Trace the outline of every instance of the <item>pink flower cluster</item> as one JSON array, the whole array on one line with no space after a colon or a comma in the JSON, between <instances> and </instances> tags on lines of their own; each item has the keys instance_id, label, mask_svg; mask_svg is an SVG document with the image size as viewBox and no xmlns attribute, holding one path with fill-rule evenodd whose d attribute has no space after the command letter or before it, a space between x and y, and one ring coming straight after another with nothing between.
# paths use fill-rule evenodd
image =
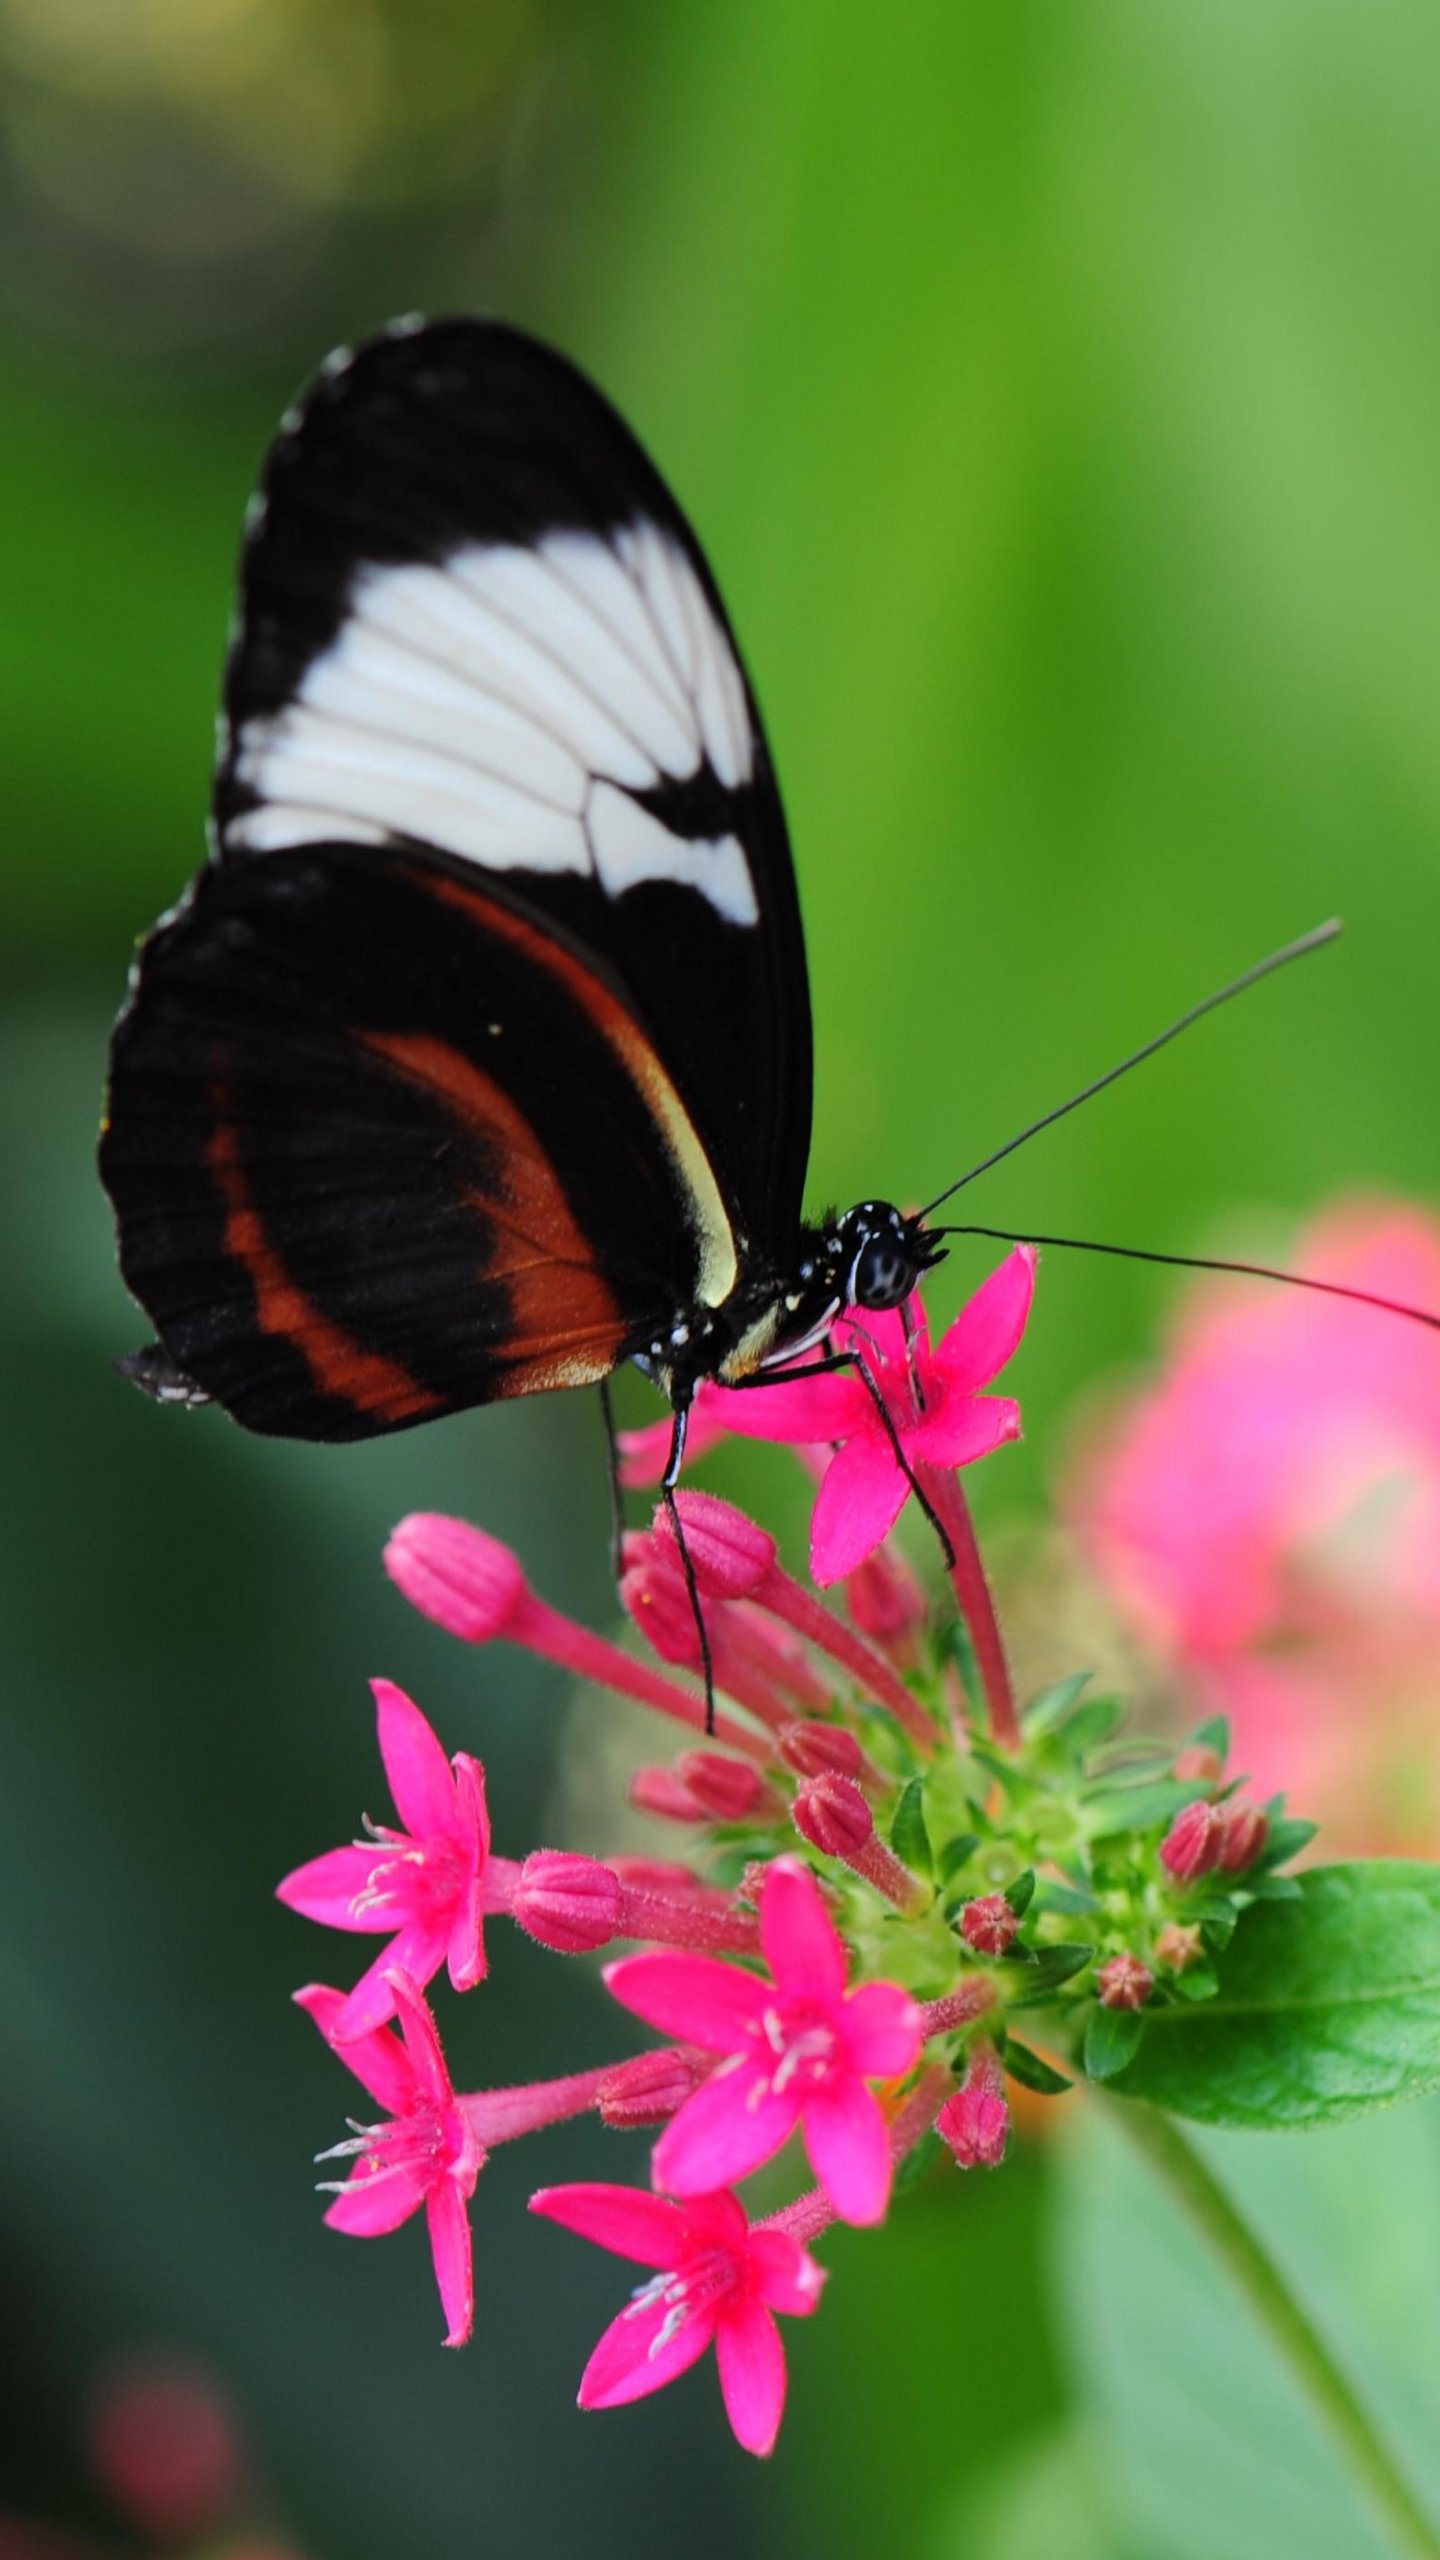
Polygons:
<instances>
[{"instance_id":1,"label":"pink flower cluster","mask_svg":"<svg viewBox=\"0 0 1440 2560\"><path fill-rule=\"evenodd\" d=\"M727 1829L755 1853L709 1877L689 1858L610 1858L543 1847L513 1858L493 1849L482 1764L445 1750L420 1709L389 1680L374 1683L379 1745L395 1816L296 1868L278 1889L288 1907L325 1926L386 1941L349 1992L315 1982L296 1998L377 2109L330 2152L328 2224L353 2236L380 2236L424 2210L450 2346L468 2338L475 2317L469 2203L493 2146L584 2111L652 2135L651 2192L609 2182L540 2189L533 2210L653 2271L601 2338L581 2379L581 2406L609 2407L663 2387L714 2343L726 2409L739 2441L757 2454L772 2447L784 2402L784 2360L775 2317L813 2312L825 2278L808 2245L835 2219L873 2226L887 2212L895 2165L936 2123L962 2165L999 2160L1008 2124L998 2064L973 2038L994 1992L960 1937L942 1997L923 2003L905 1984L859 1966L845 1891L818 1875L803 1846L820 1842L862 1903L912 1911L929 1893L882 1837L874 1816L905 1770L934 1760L944 1737L906 1677L923 1639L927 1608L912 1571L885 1542L914 1481L962 1548L969 1530L954 1471L1018 1432L1018 1407L980 1392L1018 1344L1030 1306L1034 1254L1015 1251L932 1351L920 1305L868 1323L863 1353L880 1397L845 1375L702 1399L697 1445L725 1427L829 1449L816 1509L812 1556L820 1580L853 1577L851 1607L841 1615L785 1571L769 1534L730 1505L697 1493L679 1498L723 1706L709 1735L696 1671L700 1648L679 1552L667 1519L625 1541L621 1600L661 1663L649 1664L548 1607L509 1550L463 1521L415 1514L390 1539L387 1568L414 1605L465 1641L518 1643L678 1724L690 1747L633 1775L633 1801L704 1848ZM550 2082L467 2092L454 2089L426 1993L442 1970L459 1993L486 1979L486 1922L499 1915L560 1955L639 1943L603 1971L611 2000L666 2039L658 2048ZM791 2205L753 2221L735 2191L799 2135L817 2183ZM1014 1715L1005 1692L993 1701L1001 1725Z\"/></svg>"},{"instance_id":2,"label":"pink flower cluster","mask_svg":"<svg viewBox=\"0 0 1440 2560\"><path fill-rule=\"evenodd\" d=\"M1433 1847L1440 1836L1440 1756L1435 1747L1434 1699L1440 1676L1440 1338L1416 1325L1330 1297L1214 1279L1183 1298L1159 1374L1089 1424L1068 1473L1064 1503L1092 1572L1190 1710L1228 1716L1238 1755L1261 1791L1299 1782L1342 1844L1356 1850ZM1289 1259L1297 1271L1415 1305L1440 1306L1440 1222L1415 1206L1385 1201L1340 1204L1302 1230Z\"/></svg>"},{"instance_id":3,"label":"pink flower cluster","mask_svg":"<svg viewBox=\"0 0 1440 2560\"><path fill-rule=\"evenodd\" d=\"M385 1551L390 1575L416 1608L464 1641L517 1643L668 1721L681 1748L632 1774L632 1803L679 1837L684 1855L597 1858L573 1847L496 1851L480 1762L446 1752L418 1707L389 1681L373 1692L394 1817L295 1869L278 1892L309 1920L386 1941L350 1991L311 1983L297 2000L379 2111L327 2154L330 2226L359 2237L384 2235L424 2210L450 2346L474 2323L470 2204L490 2150L582 2112L650 2139L650 2189L608 2180L540 2188L531 2209L650 2271L595 2346L580 2383L581 2406L610 2407L661 2389L714 2345L726 2412L742 2446L768 2453L782 2417L786 2369L776 2318L813 2312L825 2278L811 2247L834 2221L874 2227L888 2212L897 2165L922 2146L966 2169L999 2165L1009 2141L1006 2075L1042 2091L1065 2080L1010 2032L1009 2012L1053 2000L1066 2056L1105 2010L1136 2013L1094 2046L1112 2074L1139 2042L1149 2004L1214 1989L1204 1953L1262 1878L1266 1817L1237 1806L1217 1760L1137 1798L1141 1831L1117 1873L1083 1889L1091 1843L1113 1837L1116 1777L1094 1753L1118 1713L1069 1682L1021 1716L956 1470L1016 1432L1014 1404L979 1392L1019 1340L1030 1304L1035 1256L1022 1247L992 1276L934 1350L918 1305L867 1326L868 1387L827 1376L709 1402L708 1416L827 1449L811 1540L817 1574L846 1585L841 1609L788 1573L767 1530L713 1494L681 1492L677 1510L722 1703L708 1731L697 1629L676 1532L666 1513L624 1542L621 1601L657 1659L646 1660L563 1616L535 1593L513 1552L463 1520L418 1513L400 1524ZM456 2090L426 1995L442 1971L459 1993L484 1983L492 1918L565 1957L615 1950L602 1975L610 2000L662 2040L593 2069L520 2086ZM960 1621L936 1617L888 1533L912 1487L944 1533ZM757 2219L736 2191L799 2139L815 2183Z\"/></svg>"}]
</instances>

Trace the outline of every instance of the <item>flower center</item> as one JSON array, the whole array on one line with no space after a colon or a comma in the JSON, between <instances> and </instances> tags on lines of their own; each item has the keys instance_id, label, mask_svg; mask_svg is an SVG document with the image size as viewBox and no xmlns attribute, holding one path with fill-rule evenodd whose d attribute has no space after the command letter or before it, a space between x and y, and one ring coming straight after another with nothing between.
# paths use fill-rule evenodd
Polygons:
<instances>
[{"instance_id":1,"label":"flower center","mask_svg":"<svg viewBox=\"0 0 1440 2560\"><path fill-rule=\"evenodd\" d=\"M402 2174L421 2176L428 2184L449 2166L455 2147L452 2133L438 2109L421 2101L405 2116L368 2125L350 2119L350 2138L317 2155L318 2162L351 2158L358 2163L360 2174L370 2181ZM320 2181L322 2192L343 2192L347 2180Z\"/></svg>"},{"instance_id":2,"label":"flower center","mask_svg":"<svg viewBox=\"0 0 1440 2560\"><path fill-rule=\"evenodd\" d=\"M647 2358L656 2358L690 2320L720 2301L744 2281L744 2266L732 2250L716 2247L690 2258L681 2269L661 2272L634 2290L624 2317L633 2317L658 2304L665 2307L665 2315L647 2349Z\"/></svg>"},{"instance_id":3,"label":"flower center","mask_svg":"<svg viewBox=\"0 0 1440 2560\"><path fill-rule=\"evenodd\" d=\"M761 2014L761 2027L765 2042L775 2059L767 2081L770 2091L778 2096L795 2087L812 2088L823 2084L833 2072L837 2056L837 2037L829 2017L804 2003L768 2006Z\"/></svg>"},{"instance_id":4,"label":"flower center","mask_svg":"<svg viewBox=\"0 0 1440 2560\"><path fill-rule=\"evenodd\" d=\"M465 1862L453 1841L441 1834L420 1842L401 1832L368 1822L369 1839L355 1845L381 1849L363 1887L353 1898L350 1907L353 1919L393 1908L410 1916L432 1916L452 1909L465 1883Z\"/></svg>"}]
</instances>

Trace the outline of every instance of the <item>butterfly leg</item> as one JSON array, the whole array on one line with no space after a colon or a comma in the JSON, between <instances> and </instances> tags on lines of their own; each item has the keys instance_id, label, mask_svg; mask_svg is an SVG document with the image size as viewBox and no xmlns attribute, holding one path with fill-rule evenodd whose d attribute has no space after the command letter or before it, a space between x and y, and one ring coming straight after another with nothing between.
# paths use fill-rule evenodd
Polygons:
<instances>
[{"instance_id":1,"label":"butterfly leg","mask_svg":"<svg viewBox=\"0 0 1440 2560\"><path fill-rule=\"evenodd\" d=\"M609 1378L599 1382L599 1393L606 1444L610 1513L610 1555L612 1576L618 1588L622 1569L622 1544L625 1527L625 1516L617 1437Z\"/></svg>"},{"instance_id":2,"label":"butterfly leg","mask_svg":"<svg viewBox=\"0 0 1440 2560\"><path fill-rule=\"evenodd\" d=\"M676 1488L683 1465L688 1426L689 1403L675 1407L670 1451L661 1485L662 1496L680 1560L699 1644L705 1692L705 1728L708 1736L715 1735L715 1703L713 1661L699 1589L676 1498Z\"/></svg>"}]
</instances>

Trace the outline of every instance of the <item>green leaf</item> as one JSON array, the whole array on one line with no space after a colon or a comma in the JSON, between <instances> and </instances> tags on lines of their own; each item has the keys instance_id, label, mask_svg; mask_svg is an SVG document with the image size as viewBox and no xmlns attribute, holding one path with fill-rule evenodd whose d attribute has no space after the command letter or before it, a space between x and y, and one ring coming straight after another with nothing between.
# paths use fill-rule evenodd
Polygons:
<instances>
[{"instance_id":1,"label":"green leaf","mask_svg":"<svg viewBox=\"0 0 1440 2560\"><path fill-rule=\"evenodd\" d=\"M966 1696L967 1703L972 1712L978 1712L984 1699L984 1689L974 1648L968 1629L963 1619L956 1617L949 1627L945 1647L959 1674Z\"/></svg>"},{"instance_id":2,"label":"green leaf","mask_svg":"<svg viewBox=\"0 0 1440 2560\"><path fill-rule=\"evenodd\" d=\"M924 1811L924 1779L918 1776L910 1779L901 1793L890 1828L890 1843L897 1857L916 1874L928 1878L933 1874L934 1860Z\"/></svg>"},{"instance_id":3,"label":"green leaf","mask_svg":"<svg viewBox=\"0 0 1440 2560\"><path fill-rule=\"evenodd\" d=\"M1036 1888L1035 1871L1028 1867L1003 1889L1005 1900L1016 1917L1023 1917L1030 1905Z\"/></svg>"},{"instance_id":4,"label":"green leaf","mask_svg":"<svg viewBox=\"0 0 1440 2560\"><path fill-rule=\"evenodd\" d=\"M1296 1818L1273 1821L1259 1864L1263 1870L1290 1862L1316 1835L1320 1826L1315 1822Z\"/></svg>"},{"instance_id":5,"label":"green leaf","mask_svg":"<svg viewBox=\"0 0 1440 2560\"><path fill-rule=\"evenodd\" d=\"M1095 1953L1094 1945L1062 1942L1031 1949L1032 1964L1018 1993L1007 1996L1007 2005L1011 2010L1038 2005L1050 1999L1055 1991L1087 1965Z\"/></svg>"},{"instance_id":6,"label":"green leaf","mask_svg":"<svg viewBox=\"0 0 1440 2560\"><path fill-rule=\"evenodd\" d=\"M1169 1823L1184 1806L1208 1792L1203 1783L1172 1780L1138 1784L1125 1790L1110 1785L1090 1798L1082 1808L1085 1830L1094 1838L1144 1831Z\"/></svg>"},{"instance_id":7,"label":"green leaf","mask_svg":"<svg viewBox=\"0 0 1440 2560\"><path fill-rule=\"evenodd\" d=\"M945 2152L945 2145L932 2125L907 2154L895 2172L893 2190L896 2197L905 2194L921 2182L931 2171Z\"/></svg>"},{"instance_id":8,"label":"green leaf","mask_svg":"<svg viewBox=\"0 0 1440 2560\"><path fill-rule=\"evenodd\" d=\"M1141 2011L1107 2008L1097 2002L1087 2021L1083 2052L1084 2070L1091 2080L1102 2082L1110 2080L1133 2060L1139 2050L1147 2023Z\"/></svg>"},{"instance_id":9,"label":"green leaf","mask_svg":"<svg viewBox=\"0 0 1440 2560\"><path fill-rule=\"evenodd\" d=\"M1050 1912L1067 1916L1088 1916L1098 1908L1097 1897L1085 1888L1044 1877L1038 1883L1031 1908L1037 1913Z\"/></svg>"},{"instance_id":10,"label":"green leaf","mask_svg":"<svg viewBox=\"0 0 1440 2560\"><path fill-rule=\"evenodd\" d=\"M1021 1712L1021 1727L1027 1739L1034 1740L1053 1732L1063 1725L1093 1674L1087 1670L1069 1676L1040 1693Z\"/></svg>"},{"instance_id":11,"label":"green leaf","mask_svg":"<svg viewBox=\"0 0 1440 2560\"><path fill-rule=\"evenodd\" d=\"M1114 1698L1097 1697L1083 1702L1067 1721L1060 1739L1077 1758L1082 1758L1109 1740L1125 1719L1126 1709Z\"/></svg>"},{"instance_id":12,"label":"green leaf","mask_svg":"<svg viewBox=\"0 0 1440 2560\"><path fill-rule=\"evenodd\" d=\"M972 1831L957 1835L943 1845L936 1862L938 1875L942 1883L948 1883L968 1864L981 1843L980 1835Z\"/></svg>"},{"instance_id":13,"label":"green leaf","mask_svg":"<svg viewBox=\"0 0 1440 2560\"><path fill-rule=\"evenodd\" d=\"M1222 1714L1205 1720L1186 1736L1187 1746L1213 1749L1220 1757L1222 1764L1228 1759L1231 1746L1230 1720Z\"/></svg>"},{"instance_id":14,"label":"green leaf","mask_svg":"<svg viewBox=\"0 0 1440 2560\"><path fill-rule=\"evenodd\" d=\"M1299 1879L1286 1875L1259 1872L1241 1889L1253 1901L1294 1901L1301 1898L1301 1884Z\"/></svg>"},{"instance_id":15,"label":"green leaf","mask_svg":"<svg viewBox=\"0 0 1440 2560\"><path fill-rule=\"evenodd\" d=\"M1073 2082L1028 2048L1007 2035L1003 2058L1005 2071L1014 2079L1037 2094L1058 2095L1071 2087Z\"/></svg>"},{"instance_id":16,"label":"green leaf","mask_svg":"<svg viewBox=\"0 0 1440 2560\"><path fill-rule=\"evenodd\" d=\"M1219 1977L1211 1966L1196 1962L1173 1980L1173 1989L1178 1997L1192 2003L1199 2003L1219 1996Z\"/></svg>"},{"instance_id":17,"label":"green leaf","mask_svg":"<svg viewBox=\"0 0 1440 2560\"><path fill-rule=\"evenodd\" d=\"M1293 1900L1256 1903L1246 1910L1218 1966L1219 1994L1199 2008L1175 2007L1152 2013L1142 2051L1115 2084L1118 2094L1138 2097L1207 2123L1263 2128L1324 2125L1440 2087L1440 1867L1395 1858L1308 1871Z\"/></svg>"}]
</instances>

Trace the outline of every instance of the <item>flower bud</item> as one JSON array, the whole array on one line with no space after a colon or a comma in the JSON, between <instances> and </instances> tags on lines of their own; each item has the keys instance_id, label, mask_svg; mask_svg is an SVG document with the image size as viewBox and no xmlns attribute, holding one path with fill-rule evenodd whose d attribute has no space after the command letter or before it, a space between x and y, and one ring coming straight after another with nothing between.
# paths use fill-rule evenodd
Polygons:
<instances>
[{"instance_id":1,"label":"flower bud","mask_svg":"<svg viewBox=\"0 0 1440 2560\"><path fill-rule=\"evenodd\" d=\"M1005 1954L1015 1940L1020 1927L1020 1920L1003 1893L993 1893L969 1901L961 1910L959 1925L966 1943L976 1952L997 1957Z\"/></svg>"},{"instance_id":2,"label":"flower bud","mask_svg":"<svg viewBox=\"0 0 1440 2560\"><path fill-rule=\"evenodd\" d=\"M639 1810L669 1820L690 1823L702 1823L708 1818L704 1808L673 1769L653 1765L639 1768L632 1774L628 1789L629 1801Z\"/></svg>"},{"instance_id":3,"label":"flower bud","mask_svg":"<svg viewBox=\"0 0 1440 2560\"><path fill-rule=\"evenodd\" d=\"M693 1799L712 1820L736 1823L761 1810L779 1811L778 1802L754 1766L715 1752L693 1751L682 1754L677 1764L677 1774Z\"/></svg>"},{"instance_id":4,"label":"flower bud","mask_svg":"<svg viewBox=\"0 0 1440 2560\"><path fill-rule=\"evenodd\" d=\"M619 1594L623 1606L642 1635L662 1660L693 1671L701 1664L700 1641L687 1589L675 1550L657 1552L658 1540L632 1533L623 1543Z\"/></svg>"},{"instance_id":5,"label":"flower bud","mask_svg":"<svg viewBox=\"0 0 1440 2560\"><path fill-rule=\"evenodd\" d=\"M1185 1972L1203 1954L1203 1938L1199 1926L1171 1922L1165 1925L1157 1935L1155 1951L1158 1962L1168 1970L1177 1973Z\"/></svg>"},{"instance_id":6,"label":"flower bud","mask_svg":"<svg viewBox=\"0 0 1440 2560\"><path fill-rule=\"evenodd\" d=\"M862 1855L874 1837L873 1813L862 1791L854 1780L837 1774L822 1774L803 1783L797 1793L793 1809L794 1822L802 1837L824 1853L848 1861Z\"/></svg>"},{"instance_id":7,"label":"flower bud","mask_svg":"<svg viewBox=\"0 0 1440 2560\"><path fill-rule=\"evenodd\" d=\"M514 1888L513 1917L532 1938L553 1951L568 1955L591 1952L607 1944L618 1933L623 1893L618 1879L609 1867L580 1853L540 1850L524 1859Z\"/></svg>"},{"instance_id":8,"label":"flower bud","mask_svg":"<svg viewBox=\"0 0 1440 2560\"><path fill-rule=\"evenodd\" d=\"M1174 1775L1181 1781L1211 1783L1219 1780L1223 1773L1223 1757L1212 1745L1190 1744L1181 1751L1174 1764Z\"/></svg>"},{"instance_id":9,"label":"flower bud","mask_svg":"<svg viewBox=\"0 0 1440 2560\"><path fill-rule=\"evenodd\" d=\"M808 1779L828 1773L858 1780L865 1761L857 1738L846 1727L814 1719L797 1719L783 1726L778 1737L780 1756L790 1768Z\"/></svg>"},{"instance_id":10,"label":"flower bud","mask_svg":"<svg viewBox=\"0 0 1440 2560\"><path fill-rule=\"evenodd\" d=\"M1010 2126L1002 2079L993 2056L987 2051L977 2056L963 2086L948 2099L936 2118L936 2130L950 2148L959 2168L998 2167L1004 2158Z\"/></svg>"},{"instance_id":11,"label":"flower bud","mask_svg":"<svg viewBox=\"0 0 1440 2560\"><path fill-rule=\"evenodd\" d=\"M1149 1968L1131 1952L1123 1951L1108 1959L1096 1972L1096 1990L1101 2005L1114 2010L1135 2010L1144 2005L1154 1987L1154 1978Z\"/></svg>"},{"instance_id":12,"label":"flower bud","mask_svg":"<svg viewBox=\"0 0 1440 2560\"><path fill-rule=\"evenodd\" d=\"M890 1652L898 1650L908 1658L915 1637L925 1625L926 1603L922 1585L905 1559L880 1547L845 1580L845 1598L851 1620L861 1632Z\"/></svg>"},{"instance_id":13,"label":"flower bud","mask_svg":"<svg viewBox=\"0 0 1440 2560\"><path fill-rule=\"evenodd\" d=\"M1218 1866L1225 1874L1237 1874L1251 1867L1263 1852L1269 1832L1268 1818L1260 1809L1238 1798L1218 1808Z\"/></svg>"},{"instance_id":14,"label":"flower bud","mask_svg":"<svg viewBox=\"0 0 1440 2560\"><path fill-rule=\"evenodd\" d=\"M394 1530L384 1550L385 1567L403 1595L423 1614L462 1640L482 1643L503 1634L527 1595L526 1577L517 1558L503 1543L460 1519L432 1513L411 1513Z\"/></svg>"},{"instance_id":15,"label":"flower bud","mask_svg":"<svg viewBox=\"0 0 1440 2560\"><path fill-rule=\"evenodd\" d=\"M688 2048L672 2047L646 2052L614 2068L601 2084L596 2101L603 2122L614 2129L641 2128L665 2122L687 2101L705 2074L705 2060Z\"/></svg>"},{"instance_id":16,"label":"flower bud","mask_svg":"<svg viewBox=\"0 0 1440 2560\"><path fill-rule=\"evenodd\" d=\"M1221 1830L1218 1809L1202 1798L1185 1806L1175 1818L1160 1847L1160 1860L1176 1883L1187 1884L1210 1872L1219 1862L1221 1851Z\"/></svg>"},{"instance_id":17,"label":"flower bud","mask_svg":"<svg viewBox=\"0 0 1440 2560\"><path fill-rule=\"evenodd\" d=\"M677 1505L685 1541L700 1591L707 1596L729 1599L745 1597L757 1589L775 1564L778 1550L773 1537L732 1504L712 1494L690 1490L677 1494ZM673 1527L663 1508L655 1513L655 1534L673 1545Z\"/></svg>"}]
</instances>

